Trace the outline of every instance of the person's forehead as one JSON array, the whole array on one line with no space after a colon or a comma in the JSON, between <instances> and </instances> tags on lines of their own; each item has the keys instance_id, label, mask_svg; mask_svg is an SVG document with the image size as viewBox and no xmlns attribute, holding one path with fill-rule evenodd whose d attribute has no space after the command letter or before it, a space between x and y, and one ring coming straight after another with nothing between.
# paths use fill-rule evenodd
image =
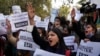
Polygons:
<instances>
[{"instance_id":1,"label":"person's forehead","mask_svg":"<svg viewBox=\"0 0 100 56\"><path fill-rule=\"evenodd\" d=\"M93 26L89 24L87 25L85 26L87 27L91 27Z\"/></svg>"}]
</instances>

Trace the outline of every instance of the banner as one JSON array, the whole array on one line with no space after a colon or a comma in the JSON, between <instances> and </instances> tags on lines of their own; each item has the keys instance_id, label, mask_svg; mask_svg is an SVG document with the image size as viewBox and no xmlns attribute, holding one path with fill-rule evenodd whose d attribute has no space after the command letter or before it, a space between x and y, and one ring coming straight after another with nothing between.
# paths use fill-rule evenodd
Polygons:
<instances>
[{"instance_id":1,"label":"banner","mask_svg":"<svg viewBox=\"0 0 100 56\"><path fill-rule=\"evenodd\" d=\"M6 26L6 19L3 14L0 14L0 35L6 34L7 33Z\"/></svg>"},{"instance_id":2,"label":"banner","mask_svg":"<svg viewBox=\"0 0 100 56\"><path fill-rule=\"evenodd\" d=\"M45 28L46 32L48 29L48 23L50 22L39 21L41 22L36 22L36 27L41 27Z\"/></svg>"},{"instance_id":3,"label":"banner","mask_svg":"<svg viewBox=\"0 0 100 56\"><path fill-rule=\"evenodd\" d=\"M26 30L26 28L29 24L28 13L26 12L22 12L24 13L17 14L13 14L8 17L9 21L10 20L12 28L12 31L15 32L18 30L23 29L21 30Z\"/></svg>"},{"instance_id":4,"label":"banner","mask_svg":"<svg viewBox=\"0 0 100 56\"><path fill-rule=\"evenodd\" d=\"M21 31L19 35L19 41L17 43L17 49L28 50L35 51L37 49L35 48L40 48L38 45L33 42L33 39L31 33L23 31Z\"/></svg>"},{"instance_id":5,"label":"banner","mask_svg":"<svg viewBox=\"0 0 100 56\"><path fill-rule=\"evenodd\" d=\"M76 56L100 56L100 43L98 42L85 42L82 40L78 49L77 54Z\"/></svg>"},{"instance_id":6,"label":"banner","mask_svg":"<svg viewBox=\"0 0 100 56\"><path fill-rule=\"evenodd\" d=\"M33 56L63 56L65 55L61 55L53 53L46 51L40 49L36 49L36 50Z\"/></svg>"},{"instance_id":7,"label":"banner","mask_svg":"<svg viewBox=\"0 0 100 56\"><path fill-rule=\"evenodd\" d=\"M78 44L74 42L75 40L75 36L66 36L68 37L64 37L64 41L66 46L67 46L68 49L72 50L72 52L77 52Z\"/></svg>"}]
</instances>

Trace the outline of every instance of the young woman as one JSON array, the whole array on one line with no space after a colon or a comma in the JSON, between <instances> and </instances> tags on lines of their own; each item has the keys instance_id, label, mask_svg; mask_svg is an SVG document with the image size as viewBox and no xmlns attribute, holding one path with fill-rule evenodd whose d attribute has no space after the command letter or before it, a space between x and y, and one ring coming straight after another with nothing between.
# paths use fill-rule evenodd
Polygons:
<instances>
[{"instance_id":1,"label":"young woman","mask_svg":"<svg viewBox=\"0 0 100 56\"><path fill-rule=\"evenodd\" d=\"M54 24L53 23L53 28L57 28L61 30L62 31L63 31L63 27L61 25L61 17L55 17Z\"/></svg>"},{"instance_id":2,"label":"young woman","mask_svg":"<svg viewBox=\"0 0 100 56\"><path fill-rule=\"evenodd\" d=\"M84 39L84 41L91 41L96 42L100 42L100 38L99 40L96 36L97 29L95 24L87 22L84 26L84 31L81 31L80 29L80 25L75 19L75 10L73 9L71 13L72 21L74 31L77 33L80 38L81 39L79 40Z\"/></svg>"},{"instance_id":3,"label":"young woman","mask_svg":"<svg viewBox=\"0 0 100 56\"><path fill-rule=\"evenodd\" d=\"M34 22L33 17L34 19L34 14L33 9L31 4L27 4L29 5L27 7L29 16L30 24L31 26L32 24L32 27L30 31L32 31L32 35L35 42L39 45L40 45L40 47L44 50L55 53L65 55L66 49L65 44L63 40L62 32L57 28L52 28L54 29L49 30L47 40L48 38L48 41L44 41L40 36L38 32L36 27L34 26Z\"/></svg>"}]
</instances>

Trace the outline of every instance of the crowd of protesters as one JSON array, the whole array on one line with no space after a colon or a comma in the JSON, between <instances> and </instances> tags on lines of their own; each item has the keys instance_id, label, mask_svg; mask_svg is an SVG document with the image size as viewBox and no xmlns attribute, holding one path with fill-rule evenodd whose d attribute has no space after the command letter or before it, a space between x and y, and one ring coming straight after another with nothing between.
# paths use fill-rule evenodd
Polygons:
<instances>
[{"instance_id":1,"label":"crowd of protesters","mask_svg":"<svg viewBox=\"0 0 100 56\"><path fill-rule=\"evenodd\" d=\"M71 17L72 21L65 20L67 19L63 16L61 17L59 16L55 17L54 23L49 22L48 30L46 32L44 28L38 27L35 26L35 23L33 19L35 15L34 9L31 4L32 3L28 3L26 8L27 8L28 15L29 17L30 24L29 26L31 27L27 27L27 31L30 32L31 32L34 42L39 45L41 49L51 52L58 54L69 56L76 56L76 52L71 52L72 51L68 48L67 47L64 42L63 38L67 36L75 35L76 38L75 41L79 46L80 41L83 40L86 42L90 41L95 42L100 42L100 38L96 36L98 35L96 35L97 33L97 28L95 23L93 22L84 22L84 16L83 18L83 22L82 19L80 21L76 21L75 19L75 15L76 13L74 8L71 12ZM18 37L19 33L21 30L18 31L13 33L12 32L11 27L12 29L12 27L9 20L6 20L7 30L7 35L4 35L5 38L4 39L1 35L0 38L0 56L33 56L33 53L35 52L31 51L23 50L19 50L16 48L17 44L17 41L19 41ZM70 52L70 55L66 54L67 50L68 51ZM93 19L92 17L91 19ZM5 39L6 37L6 41Z\"/></svg>"}]
</instances>

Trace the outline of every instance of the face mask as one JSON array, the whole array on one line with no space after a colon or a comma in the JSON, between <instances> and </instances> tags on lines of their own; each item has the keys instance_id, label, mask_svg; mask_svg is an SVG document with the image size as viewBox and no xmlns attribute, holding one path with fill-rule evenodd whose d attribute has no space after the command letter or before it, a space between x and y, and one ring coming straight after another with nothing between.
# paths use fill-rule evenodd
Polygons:
<instances>
[{"instance_id":1,"label":"face mask","mask_svg":"<svg viewBox=\"0 0 100 56\"><path fill-rule=\"evenodd\" d=\"M90 34L86 35L86 37L90 38L95 34L91 32Z\"/></svg>"}]
</instances>

